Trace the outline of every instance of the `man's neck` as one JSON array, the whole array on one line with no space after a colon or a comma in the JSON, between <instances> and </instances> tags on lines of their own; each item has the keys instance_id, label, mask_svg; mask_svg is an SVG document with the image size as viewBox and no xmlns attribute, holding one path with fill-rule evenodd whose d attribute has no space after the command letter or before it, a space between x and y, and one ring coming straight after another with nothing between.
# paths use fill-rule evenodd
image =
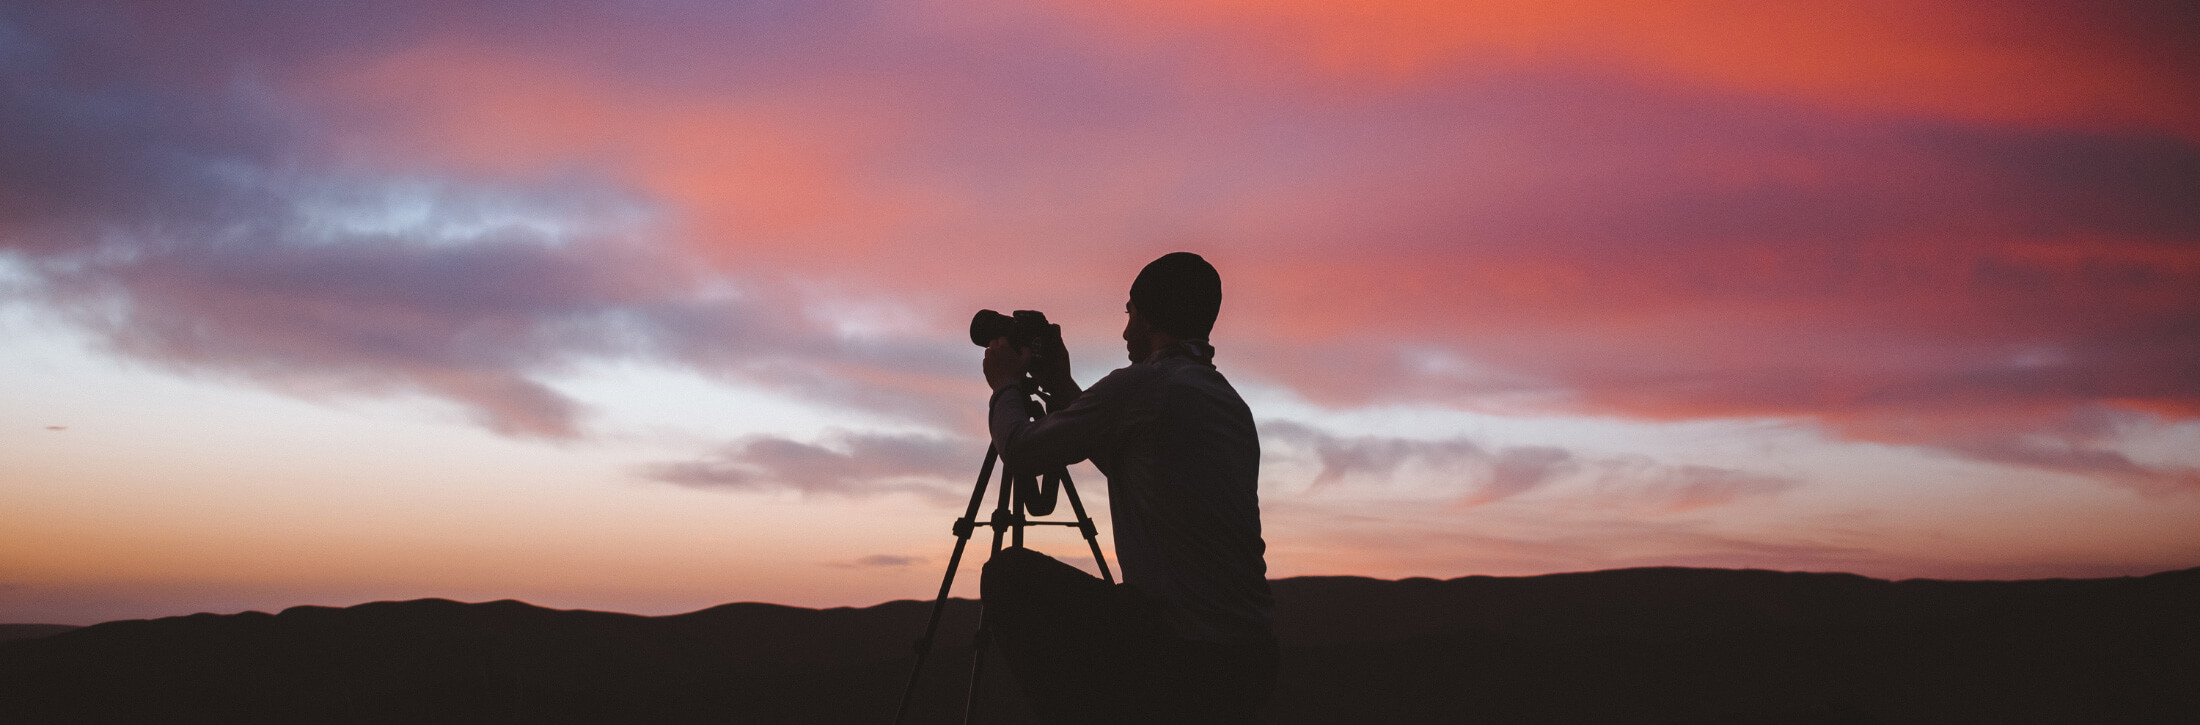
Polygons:
<instances>
[{"instance_id":1,"label":"man's neck","mask_svg":"<svg viewBox=\"0 0 2200 725\"><path fill-rule=\"evenodd\" d=\"M1212 356L1214 352L1212 346L1203 339L1187 339L1168 336L1165 343L1160 335L1156 335L1155 346L1142 362L1153 363L1169 357L1183 357L1213 368Z\"/></svg>"}]
</instances>

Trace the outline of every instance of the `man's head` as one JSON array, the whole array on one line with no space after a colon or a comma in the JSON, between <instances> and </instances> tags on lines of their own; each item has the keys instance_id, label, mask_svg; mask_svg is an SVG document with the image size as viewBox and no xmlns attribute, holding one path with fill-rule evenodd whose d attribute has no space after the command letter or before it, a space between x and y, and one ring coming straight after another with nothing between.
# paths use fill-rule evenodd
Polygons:
<instances>
[{"instance_id":1,"label":"man's head","mask_svg":"<svg viewBox=\"0 0 2200 725\"><path fill-rule=\"evenodd\" d=\"M1132 362L1141 361L1153 351L1153 332L1174 340L1204 339L1209 336L1218 314L1222 296L1219 273L1197 253L1177 252L1165 255L1145 266L1132 285L1127 310L1131 318L1125 330L1125 337Z\"/></svg>"}]
</instances>

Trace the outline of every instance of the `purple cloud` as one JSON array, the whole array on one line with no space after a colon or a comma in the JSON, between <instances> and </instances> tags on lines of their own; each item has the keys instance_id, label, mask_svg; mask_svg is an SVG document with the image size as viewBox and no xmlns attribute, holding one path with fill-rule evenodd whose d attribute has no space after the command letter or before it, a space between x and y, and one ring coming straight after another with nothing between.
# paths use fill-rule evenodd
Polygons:
<instances>
[{"instance_id":1,"label":"purple cloud","mask_svg":"<svg viewBox=\"0 0 2200 725\"><path fill-rule=\"evenodd\" d=\"M975 475L977 461L971 456L984 450L967 441L920 435L892 435L842 432L828 436L825 442L809 443L776 436L753 436L725 446L715 455L702 460L655 464L642 469L646 478L689 487L753 492L794 491L806 494L828 494L859 497L892 492L916 493L934 497L950 496L950 482Z\"/></svg>"},{"instance_id":2,"label":"purple cloud","mask_svg":"<svg viewBox=\"0 0 2200 725\"><path fill-rule=\"evenodd\" d=\"M2077 475L2122 486L2144 495L2159 496L2200 493L2200 468L2172 465L2143 465L2119 451L2081 440L2037 434L2025 434L1959 441L1948 445L1948 450L1965 458L1984 462L2027 467Z\"/></svg>"},{"instance_id":3,"label":"purple cloud","mask_svg":"<svg viewBox=\"0 0 2200 725\"><path fill-rule=\"evenodd\" d=\"M1333 485L1351 476L1363 476L1379 479L1387 478L1404 465L1416 463L1435 469L1465 473L1465 466L1487 462L1491 456L1482 446L1463 438L1431 440L1373 436L1337 436L1303 424L1281 420L1270 420L1259 425L1264 437L1311 449L1321 464L1321 470L1311 484L1317 487Z\"/></svg>"},{"instance_id":4,"label":"purple cloud","mask_svg":"<svg viewBox=\"0 0 2200 725\"><path fill-rule=\"evenodd\" d=\"M1590 497L1601 502L1667 512L1683 511L1728 504L1752 497L1769 497L1801 485L1801 479L1700 465L1666 465L1644 456L1588 458L1564 448L1548 446L1509 446L1492 449L1463 437L1420 439L1380 436L1338 436L1297 422L1273 420L1261 423L1264 436L1292 447L1311 451L1322 467L1312 485L1329 487L1352 476L1383 481L1408 466L1418 466L1457 481L1464 492L1456 502L1463 507L1475 507L1508 499L1582 473L1594 474L1598 486Z\"/></svg>"},{"instance_id":5,"label":"purple cloud","mask_svg":"<svg viewBox=\"0 0 2200 725\"><path fill-rule=\"evenodd\" d=\"M517 6L418 3L369 9L315 4L27 5L0 8L0 251L33 276L32 292L128 354L188 372L236 376L300 394L418 392L450 400L504 434L558 438L586 435L587 410L543 381L590 359L656 360L942 427L967 424L971 357L933 307L921 323L856 340L804 315L804 284L824 280L916 305L960 308L982 293L1086 302L1070 321L1103 330L1123 278L1154 250L1193 240L1231 266L1232 303L1219 334L1231 368L1340 406L1401 397L1443 405L1538 408L1663 420L1741 416L1813 418L1847 438L1934 447L1985 462L2072 472L2146 490L2192 489L2188 472L2134 463L2109 440L2040 443L2062 411L2102 404L2137 406L2175 424L2199 411L2200 271L2191 256L2200 233L2200 145L2144 128L2013 126L1824 105L1575 67L1523 64L1375 89L1208 82L1225 43L1154 54L1119 46L1044 9L973 20L874 2L763 6L558 3ZM1578 461L1451 442L1331 442L1320 483L1415 465L1487 467L1498 498L1537 488ZM765 136L725 154L727 166L777 158L757 183L769 201L816 203L815 223L760 233L726 178L663 165L708 140ZM389 78L386 99L337 82L426 47L510 63L471 86L434 87L448 66ZM539 86L555 91L545 113L520 113L490 101ZM1390 343L1473 361L1474 375L1409 359ZM765 131L796 128L797 154Z\"/></svg>"},{"instance_id":6,"label":"purple cloud","mask_svg":"<svg viewBox=\"0 0 2200 725\"><path fill-rule=\"evenodd\" d=\"M1490 462L1491 473L1488 483L1478 491L1460 502L1470 507L1504 499L1534 489L1572 472L1578 468L1575 455L1564 449L1541 446L1504 447Z\"/></svg>"}]
</instances>

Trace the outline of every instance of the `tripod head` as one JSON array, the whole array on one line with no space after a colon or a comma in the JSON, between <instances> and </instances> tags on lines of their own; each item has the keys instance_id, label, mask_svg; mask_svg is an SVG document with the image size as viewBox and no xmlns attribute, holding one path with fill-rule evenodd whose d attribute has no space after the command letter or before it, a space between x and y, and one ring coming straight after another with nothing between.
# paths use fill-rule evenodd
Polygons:
<instances>
[{"instance_id":1,"label":"tripod head","mask_svg":"<svg viewBox=\"0 0 2200 725\"><path fill-rule=\"evenodd\" d=\"M1012 482L1015 508L1020 520L1022 514L1041 516L1050 515L1055 509L1061 482L1067 479L1066 466L1057 466L1047 470L1032 470L1010 463L1005 474ZM1038 387L1035 381L1027 376L1018 386L1024 394L1026 415L1036 420L1048 414L1053 406L1053 400Z\"/></svg>"}]
</instances>

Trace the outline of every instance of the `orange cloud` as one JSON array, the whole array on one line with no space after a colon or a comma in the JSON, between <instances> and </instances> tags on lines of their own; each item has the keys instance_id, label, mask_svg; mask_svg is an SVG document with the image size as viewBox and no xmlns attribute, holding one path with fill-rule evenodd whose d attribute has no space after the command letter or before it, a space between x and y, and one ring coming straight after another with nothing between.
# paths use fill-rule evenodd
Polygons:
<instances>
[{"instance_id":1,"label":"orange cloud","mask_svg":"<svg viewBox=\"0 0 2200 725\"><path fill-rule=\"evenodd\" d=\"M1828 249L1727 246L1591 252L1554 245L1504 255L1433 250L1372 261L1339 258L1277 262L1237 270L1250 291L1252 352L1232 359L1331 405L1440 400L1491 411L1554 410L1652 420L1750 417L1813 420L1846 439L1933 447L1967 458L2085 475L2148 493L2200 492L2200 474L2189 468L2144 465L2116 451L2118 429L2200 418L2200 393L2189 374L2196 350L2189 312L2200 307L2200 253L2180 247L2124 241L1917 243L1885 241Z\"/></svg>"},{"instance_id":2,"label":"orange cloud","mask_svg":"<svg viewBox=\"0 0 2200 725\"><path fill-rule=\"evenodd\" d=\"M2144 126L2200 139L2200 74L2185 38L2191 24L2173 7L2149 8L2096 3L2002 3L1961 0L1857 0L1796 4L1719 0L1643 3L1620 0L1477 0L1378 0L1342 3L1313 0L1148 0L1097 2L1066 0L1058 5L1099 21L1118 36L1149 47L1190 34L1236 37L1253 57L1224 64L1233 71L1410 83L1426 79L1502 73L1532 66L1581 67L1728 92L1781 96L1874 113L1923 114L1973 121L2106 127Z\"/></svg>"},{"instance_id":3,"label":"orange cloud","mask_svg":"<svg viewBox=\"0 0 2200 725\"><path fill-rule=\"evenodd\" d=\"M157 128L102 116L108 89L24 94L23 157L94 172L8 185L145 220L149 229L237 229L315 205L252 175L376 183L426 178L445 188L576 186L663 212L663 227L606 225L622 241L669 245L670 271L647 265L513 314L520 321L626 314L664 327L642 350L578 338L516 354L470 347L468 319L495 330L527 326L459 305L470 275L535 256L520 247L500 261L424 255L392 278L433 277L432 291L312 306L267 304L319 293L280 268L233 295L175 292L177 320L147 348L157 354L235 321L222 355L175 355L250 370L268 355L464 399L513 432L572 432L572 412L511 372L593 355L662 355L789 389L943 410L967 382L953 332L975 306L1046 308L1088 341L1111 336L1124 284L1143 261L1178 247L1201 251L1222 266L1231 291L1219 335L1225 360L1326 402L1350 405L1381 398L1672 419L1729 416L1809 417L1869 440L1956 442L1981 455L2101 467L2100 459L1974 436L1978 420L2050 425L2082 406L2190 417L2195 263L2194 144L2144 129L2185 129L2190 60L2162 57L2164 31L2132 32L2138 11L1845 3L1797 9L1728 4L1193 3L1053 6L994 19L854 12L765 19L706 11L626 22L539 22L530 14L408 26L265 62L288 96L228 98L216 108L280 131L237 143L234 118L199 127L199 102L148 80ZM846 341L807 304L839 296L912 309L874 340ZM177 256L223 266L308 253L314 218L253 250ZM698 303L715 283L753 295L766 325L712 323L733 308ZM198 269L145 266L141 277L116 281L155 298ZM327 281L360 277L352 259L310 269ZM400 231L367 235L405 256L417 240ZM641 301L601 292L633 286L680 293ZM1907 417L1938 417L1944 433L1911 433ZM224 183L255 203L206 203ZM594 260L548 265L588 281ZM552 226L593 213L537 214ZM211 237L178 232L177 250Z\"/></svg>"},{"instance_id":4,"label":"orange cloud","mask_svg":"<svg viewBox=\"0 0 2200 725\"><path fill-rule=\"evenodd\" d=\"M676 211L685 238L727 259L815 262L870 251L919 212L909 205L923 197L903 190L867 189L857 161L892 154L898 116L847 99L865 97L864 85L886 83L888 79L839 79L837 88L781 87L741 94L658 87L609 74L576 59L493 43L441 38L353 65L333 65L305 75L300 93L357 120L344 144L351 161L369 166L458 168L486 174L542 177L575 170L604 173Z\"/></svg>"}]
</instances>

